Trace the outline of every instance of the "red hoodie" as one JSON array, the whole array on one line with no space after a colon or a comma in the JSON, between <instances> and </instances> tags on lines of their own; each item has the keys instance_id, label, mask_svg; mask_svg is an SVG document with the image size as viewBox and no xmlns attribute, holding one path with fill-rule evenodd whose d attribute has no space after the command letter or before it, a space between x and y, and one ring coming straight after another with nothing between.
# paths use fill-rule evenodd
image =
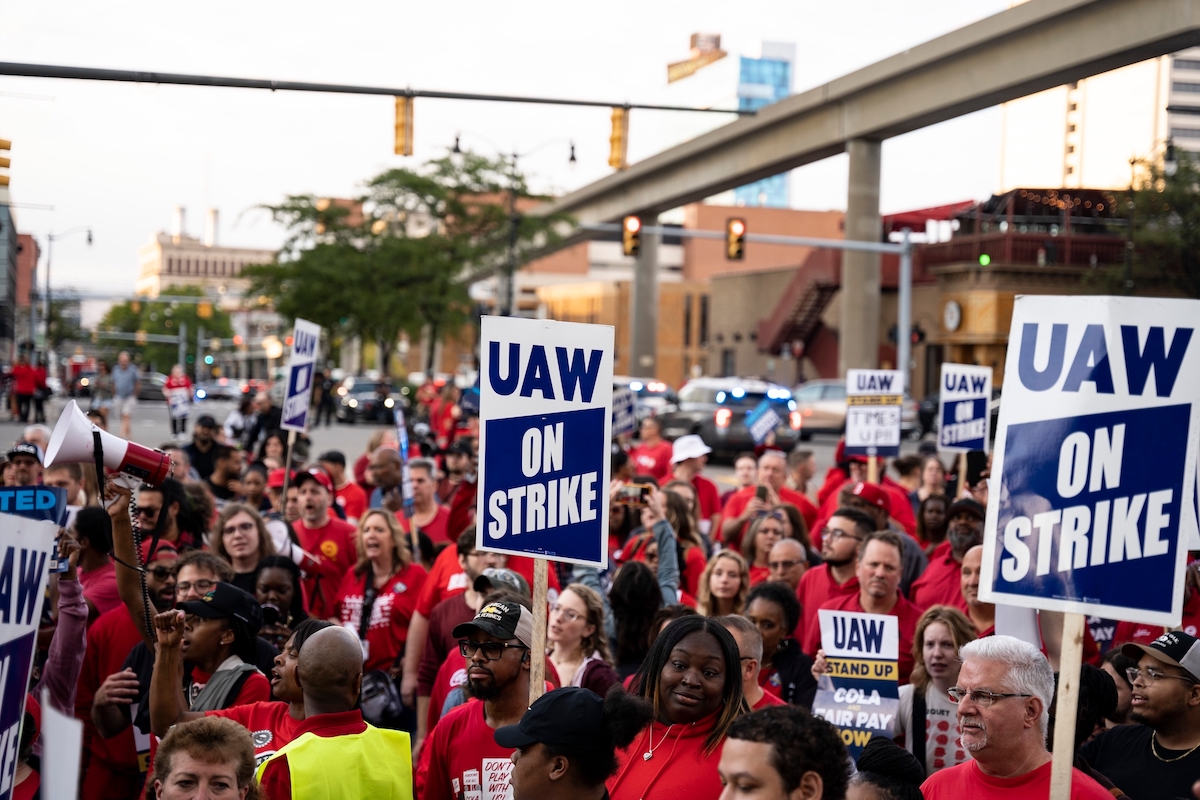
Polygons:
<instances>
[{"instance_id":1,"label":"red hoodie","mask_svg":"<svg viewBox=\"0 0 1200 800\"><path fill-rule=\"evenodd\" d=\"M618 753L619 769L607 782L611 800L718 800L722 792L718 768L723 742L710 754L705 753L705 742L720 715L719 711L690 725L666 726L656 720L641 732L629 747ZM653 742L653 756L649 759L643 758Z\"/></svg>"}]
</instances>

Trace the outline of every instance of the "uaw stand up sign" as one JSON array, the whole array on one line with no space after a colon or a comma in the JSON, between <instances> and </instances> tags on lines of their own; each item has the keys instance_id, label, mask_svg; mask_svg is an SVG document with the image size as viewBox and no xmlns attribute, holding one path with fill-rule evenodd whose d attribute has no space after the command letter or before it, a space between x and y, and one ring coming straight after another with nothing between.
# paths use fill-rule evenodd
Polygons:
<instances>
[{"instance_id":1,"label":"uaw stand up sign","mask_svg":"<svg viewBox=\"0 0 1200 800\"><path fill-rule=\"evenodd\" d=\"M1096 297L1019 297L1014 307L990 488L980 593L982 601L1173 626L1181 621L1186 543L1194 528L1198 421L1200 417L1200 344L1194 330L1200 323L1200 302L1168 299Z\"/></svg>"}]
</instances>

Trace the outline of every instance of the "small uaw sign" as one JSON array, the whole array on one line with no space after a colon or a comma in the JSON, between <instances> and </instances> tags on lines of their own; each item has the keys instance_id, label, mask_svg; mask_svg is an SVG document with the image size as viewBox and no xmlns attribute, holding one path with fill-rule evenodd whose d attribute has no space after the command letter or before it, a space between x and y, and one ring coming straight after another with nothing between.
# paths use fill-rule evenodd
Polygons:
<instances>
[{"instance_id":1,"label":"small uaw sign","mask_svg":"<svg viewBox=\"0 0 1200 800\"><path fill-rule=\"evenodd\" d=\"M607 564L609 454L611 436L613 327L507 317L484 316L481 325L481 376L477 547L482 550L584 564L604 568Z\"/></svg>"},{"instance_id":2,"label":"small uaw sign","mask_svg":"<svg viewBox=\"0 0 1200 800\"><path fill-rule=\"evenodd\" d=\"M320 326L305 320L296 318L287 379L287 391L282 411L281 428L302 433L307 431L307 419L310 406L313 381L321 330Z\"/></svg>"},{"instance_id":3,"label":"small uaw sign","mask_svg":"<svg viewBox=\"0 0 1200 800\"><path fill-rule=\"evenodd\" d=\"M898 619L894 616L826 609L818 610L822 643L829 669L820 679L813 704L813 714L824 718L836 727L852 756L856 758L873 735L893 736L899 702L897 665L899 646Z\"/></svg>"},{"instance_id":4,"label":"small uaw sign","mask_svg":"<svg viewBox=\"0 0 1200 800\"><path fill-rule=\"evenodd\" d=\"M901 432L901 412L903 400L903 374L898 370L849 369L846 376L847 412L846 420L845 451L848 455L889 456L899 455Z\"/></svg>"},{"instance_id":5,"label":"small uaw sign","mask_svg":"<svg viewBox=\"0 0 1200 800\"><path fill-rule=\"evenodd\" d=\"M989 449L989 435L990 419L989 404L992 392L992 368L982 366L942 363L938 418L939 420L938 447L942 452L962 453Z\"/></svg>"},{"instance_id":6,"label":"small uaw sign","mask_svg":"<svg viewBox=\"0 0 1200 800\"><path fill-rule=\"evenodd\" d=\"M612 426L611 433L614 438L623 435L631 434L636 431L638 423L636 415L636 395L628 388L614 389L612 401Z\"/></svg>"},{"instance_id":7,"label":"small uaw sign","mask_svg":"<svg viewBox=\"0 0 1200 800\"><path fill-rule=\"evenodd\" d=\"M770 399L764 398L747 416L745 422L755 444L762 444L782 421L775 409Z\"/></svg>"},{"instance_id":8,"label":"small uaw sign","mask_svg":"<svg viewBox=\"0 0 1200 800\"><path fill-rule=\"evenodd\" d=\"M989 495L980 596L982 601L1172 626L1181 622L1186 538L1193 533L1200 406L1200 343L1194 333L1200 321L1200 302L1188 300L1103 297L1018 297L1014 309Z\"/></svg>"}]
</instances>

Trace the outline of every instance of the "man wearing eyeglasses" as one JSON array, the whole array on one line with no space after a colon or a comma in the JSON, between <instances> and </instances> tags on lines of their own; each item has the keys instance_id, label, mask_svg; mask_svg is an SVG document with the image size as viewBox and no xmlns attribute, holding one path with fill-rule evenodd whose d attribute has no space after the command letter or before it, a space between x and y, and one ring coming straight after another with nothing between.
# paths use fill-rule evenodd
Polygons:
<instances>
[{"instance_id":1,"label":"man wearing eyeglasses","mask_svg":"<svg viewBox=\"0 0 1200 800\"><path fill-rule=\"evenodd\" d=\"M824 563L807 570L800 579L796 592L801 608L801 620L794 635L796 641L807 644L807 632L816 629L819 648L818 610L824 602L846 596L857 595L860 589L856 573L856 565L859 549L864 538L876 530L875 522L870 516L858 510L842 508L834 513L821 533L821 553Z\"/></svg>"},{"instance_id":2,"label":"man wearing eyeglasses","mask_svg":"<svg viewBox=\"0 0 1200 800\"><path fill-rule=\"evenodd\" d=\"M1082 747L1079 752L1089 764L1120 787L1131 799L1187 797L1200 772L1200 645L1196 638L1181 631L1166 632L1149 644L1127 643L1121 649L1122 654L1137 661L1139 666L1129 668L1126 673L1132 683L1131 719L1138 724L1120 726L1110 729Z\"/></svg>"},{"instance_id":3,"label":"man wearing eyeglasses","mask_svg":"<svg viewBox=\"0 0 1200 800\"><path fill-rule=\"evenodd\" d=\"M808 567L807 555L802 544L793 538L783 538L774 544L768 555L769 580L786 584L794 591L798 588L801 579Z\"/></svg>"},{"instance_id":4,"label":"man wearing eyeglasses","mask_svg":"<svg viewBox=\"0 0 1200 800\"><path fill-rule=\"evenodd\" d=\"M1010 636L999 635L978 639L963 645L960 650L961 668L957 684L949 689L951 700L958 703L957 714L962 746L972 754L972 760L933 773L920 788L926 800L994 800L1019 797L1028 800L1043 800L1049 797L1052 755L1047 751L1048 710L1054 693L1054 675L1047 658L1033 645ZM1111 800L1112 795L1079 769L1072 769L1071 800Z\"/></svg>"},{"instance_id":5,"label":"man wearing eyeglasses","mask_svg":"<svg viewBox=\"0 0 1200 800\"><path fill-rule=\"evenodd\" d=\"M529 609L515 603L495 601L484 604L472 621L455 626L453 635L459 637L460 654L468 660L467 691L473 699L450 712L438 722L421 751L416 778L416 796L425 800L454 800L458 797L504 797L508 792L512 750L495 744L494 729L519 722L528 706L533 617Z\"/></svg>"}]
</instances>

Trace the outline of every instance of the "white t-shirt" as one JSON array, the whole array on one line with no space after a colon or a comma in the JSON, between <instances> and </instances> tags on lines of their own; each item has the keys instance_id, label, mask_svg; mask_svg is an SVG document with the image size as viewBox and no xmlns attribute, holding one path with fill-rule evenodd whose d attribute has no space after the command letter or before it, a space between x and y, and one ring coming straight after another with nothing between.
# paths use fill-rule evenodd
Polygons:
<instances>
[{"instance_id":1,"label":"white t-shirt","mask_svg":"<svg viewBox=\"0 0 1200 800\"><path fill-rule=\"evenodd\" d=\"M956 718L957 706L948 696L937 690L931 682L925 692L926 712L926 747L923 760L927 777L942 769L955 766L970 760L970 754L961 746ZM922 757L917 751L922 736L912 734L913 695L914 687L910 684L899 687L899 706L897 724L897 737L904 735L905 748L918 757Z\"/></svg>"}]
</instances>

